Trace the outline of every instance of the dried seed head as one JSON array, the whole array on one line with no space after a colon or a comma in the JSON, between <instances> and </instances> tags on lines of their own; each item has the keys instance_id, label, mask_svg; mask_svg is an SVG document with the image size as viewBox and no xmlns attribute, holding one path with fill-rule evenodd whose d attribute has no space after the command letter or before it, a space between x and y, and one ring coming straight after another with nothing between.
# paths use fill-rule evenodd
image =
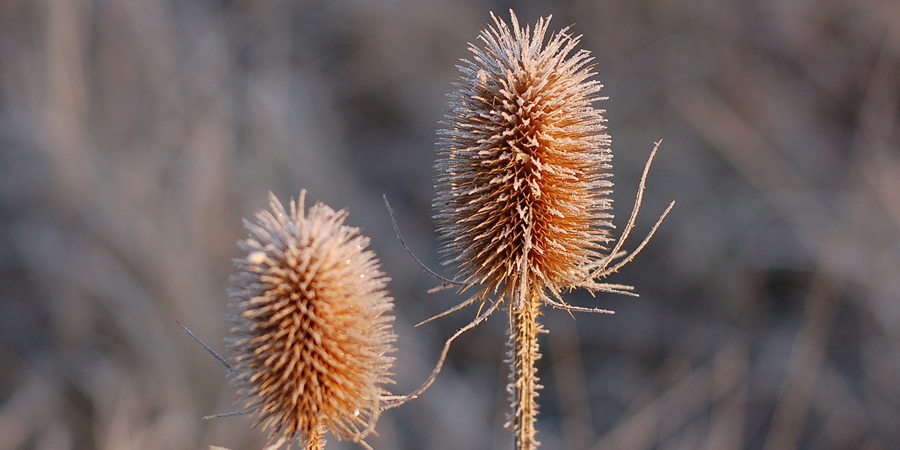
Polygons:
<instances>
[{"instance_id":1,"label":"dried seed head","mask_svg":"<svg viewBox=\"0 0 900 450\"><path fill-rule=\"evenodd\" d=\"M288 212L270 193L270 210L257 213L257 225L244 221L250 236L239 244L248 256L234 261L239 272L233 277L236 287L231 292L232 339L230 345L234 353L234 380L242 396L272 435L270 443L279 437L290 442L299 437L311 448L326 428L334 437L358 440L370 431L380 411L379 400L386 393L379 385L392 382L389 377L394 358L385 355L393 351L392 300L385 291L387 281L374 254L366 249L369 240L360 235L358 229L342 224L347 214L317 202L304 214L304 190L297 204L291 199Z\"/></svg>"},{"instance_id":2,"label":"dried seed head","mask_svg":"<svg viewBox=\"0 0 900 450\"><path fill-rule=\"evenodd\" d=\"M457 92L451 94L450 111L439 134L435 206L438 228L450 258L447 263L456 265L468 282L482 285L482 297L498 291L517 309L528 299L526 291L533 290L546 300L546 289L556 293L588 277L587 265L603 256L611 227L610 137L604 133L602 110L593 107L602 85L588 78L594 75L589 64L592 59L586 50L574 50L580 40L565 29L553 35L543 44L550 18L538 20L532 33L530 25L522 29L511 10L511 27L492 14L495 23L479 35L484 48L469 44L474 60L463 60Z\"/></svg>"}]
</instances>

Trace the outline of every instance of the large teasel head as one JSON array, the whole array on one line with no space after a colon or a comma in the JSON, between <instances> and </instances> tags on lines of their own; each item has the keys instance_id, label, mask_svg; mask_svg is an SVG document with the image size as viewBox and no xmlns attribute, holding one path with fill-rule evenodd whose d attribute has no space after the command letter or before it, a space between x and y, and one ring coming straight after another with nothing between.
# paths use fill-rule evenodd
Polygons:
<instances>
[{"instance_id":1,"label":"large teasel head","mask_svg":"<svg viewBox=\"0 0 900 450\"><path fill-rule=\"evenodd\" d=\"M607 255L604 245L611 241L610 137L604 133L604 111L593 106L603 85L592 79L592 58L587 50L576 50L580 37L570 35L567 28L551 35L544 44L549 18L538 20L533 30L528 25L523 29L511 10L511 27L492 14L494 24L479 34L482 46L469 44L473 59L462 61L458 90L450 95L450 110L439 132L435 206L438 229L449 257L446 262L458 268L468 284L480 284L482 298L497 292L517 309L530 291L547 300L547 289L558 296L559 290L589 279L589 264Z\"/></svg>"},{"instance_id":2,"label":"large teasel head","mask_svg":"<svg viewBox=\"0 0 900 450\"><path fill-rule=\"evenodd\" d=\"M317 202L305 213L305 191L300 193L299 204L292 199L288 210L270 193L270 210L256 213L257 224L244 221L250 236L238 244L248 255L235 261L238 272L233 278L230 313L232 324L230 346L234 353L233 378L241 396L271 436L270 444L290 442L299 437L305 448L322 448L321 434L327 430L337 438L358 441L371 431L381 409L380 402L385 392L381 385L392 382L389 377L394 358L389 356L396 338L392 330L392 300L385 291L387 281L374 254L366 248L369 242L357 229L343 224L347 214Z\"/></svg>"}]
</instances>

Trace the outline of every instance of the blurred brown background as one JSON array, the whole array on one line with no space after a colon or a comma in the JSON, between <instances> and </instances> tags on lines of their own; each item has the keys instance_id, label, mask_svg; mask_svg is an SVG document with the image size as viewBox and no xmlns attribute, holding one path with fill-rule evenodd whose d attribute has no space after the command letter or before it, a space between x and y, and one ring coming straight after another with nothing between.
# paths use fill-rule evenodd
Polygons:
<instances>
[{"instance_id":1,"label":"blurred brown background","mask_svg":"<svg viewBox=\"0 0 900 450\"><path fill-rule=\"evenodd\" d=\"M437 283L422 272L398 244L380 196L391 199L407 243L428 265L441 270L431 216L433 144L457 62L495 11L507 20L510 6L528 23L552 13L551 31L574 23L604 85L615 159L616 209L620 229L630 209L641 168L655 140L665 139L651 177L633 248L671 199L677 207L643 254L611 281L636 285L640 298L572 293L566 299L573 304L613 308L614 317L547 311L539 436L546 449L898 449L900 442L900 6L896 0L477 1L1 0L0 4L0 449L198 449L213 444L244 450L261 449L265 439L246 417L200 420L205 415L238 409L222 368L177 327L180 320L221 352L230 259L239 255L235 242L245 236L240 220L265 206L268 189L285 199L307 188L311 199L350 209L349 223L363 228L391 278L400 335L395 393L409 393L426 378L445 338L475 316L474 308L414 329L414 324L462 300L454 291L426 294ZM507 408L504 318L499 314L458 341L438 382L422 398L385 414L370 442L377 449L508 449L512 438L502 426ZM330 439L328 449L361 448Z\"/></svg>"}]
</instances>

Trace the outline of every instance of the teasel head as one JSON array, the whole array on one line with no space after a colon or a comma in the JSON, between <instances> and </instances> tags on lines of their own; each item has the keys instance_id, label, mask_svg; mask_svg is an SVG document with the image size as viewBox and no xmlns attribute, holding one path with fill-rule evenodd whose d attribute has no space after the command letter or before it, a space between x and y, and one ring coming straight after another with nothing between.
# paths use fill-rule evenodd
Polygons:
<instances>
[{"instance_id":1,"label":"teasel head","mask_svg":"<svg viewBox=\"0 0 900 450\"><path fill-rule=\"evenodd\" d=\"M270 434L270 444L281 445L299 438L306 448L322 448L321 436L326 430L339 439L361 440L372 430L381 410L380 401L386 393L381 385L392 383L390 376L394 358L389 356L396 338L392 330L393 300L385 291L387 281L373 252L366 249L369 242L357 229L343 224L347 214L317 202L305 213L305 194L303 190L296 204L292 198L288 210L270 193L270 211L257 212L255 224L245 221L250 237L238 243L248 255L235 261L238 272L233 278L230 313L232 323L230 345L233 352L233 379L242 398Z\"/></svg>"},{"instance_id":2,"label":"teasel head","mask_svg":"<svg viewBox=\"0 0 900 450\"><path fill-rule=\"evenodd\" d=\"M604 110L595 108L602 85L592 78L592 58L587 50L576 50L580 37L570 35L567 28L551 35L544 45L549 19L539 19L533 30L528 26L522 28L511 10L511 27L491 13L494 23L479 35L482 46L469 44L473 59L462 61L458 90L450 95L450 110L439 132L435 206L438 225L448 263L457 266L467 285L480 285L481 299L498 292L511 302L511 308L518 310L533 292L543 300L551 301L548 291L558 298L559 291L590 279L591 264L607 255L611 225L610 137L604 133Z\"/></svg>"},{"instance_id":3,"label":"teasel head","mask_svg":"<svg viewBox=\"0 0 900 450\"><path fill-rule=\"evenodd\" d=\"M514 449L535 450L539 384L535 366L540 357L538 335L546 331L538 321L543 303L564 310L606 313L613 311L569 305L561 299L561 291L576 288L633 295L631 286L605 283L600 280L630 262L646 244L673 205L668 208L644 240L630 254L620 251L634 225L641 204L647 173L657 148L652 151L643 173L632 213L619 238L612 238L610 137L605 133L603 110L595 108L602 85L592 78L591 55L585 50L576 50L580 38L569 34L568 27L546 38L549 19L539 19L533 29L529 26L522 27L511 10L511 27L491 13L494 23L480 34L481 45L470 45L472 60L463 60L457 91L450 95L450 110L439 133L435 209L447 263L457 266L463 280L442 279L445 286L458 285L464 289L478 285L475 296L440 314L436 318L497 295L490 307L460 331L472 328L496 311L501 303L508 300L511 377L508 387L512 408L507 426L514 430Z\"/></svg>"}]
</instances>

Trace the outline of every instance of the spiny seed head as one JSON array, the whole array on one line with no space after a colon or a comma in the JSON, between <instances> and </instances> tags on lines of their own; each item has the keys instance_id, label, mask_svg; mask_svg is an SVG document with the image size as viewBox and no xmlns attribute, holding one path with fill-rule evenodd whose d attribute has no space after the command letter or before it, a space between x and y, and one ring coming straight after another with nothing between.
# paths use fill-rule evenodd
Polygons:
<instances>
[{"instance_id":1,"label":"spiny seed head","mask_svg":"<svg viewBox=\"0 0 900 450\"><path fill-rule=\"evenodd\" d=\"M270 210L256 213L257 224L244 221L250 236L238 244L248 255L234 262L239 272L232 278L236 287L230 292L232 329L231 347L235 354L233 378L248 406L256 411L264 428L270 431L273 441L279 436L290 441L301 436L309 447L326 428L337 438L360 439L370 430L380 411L379 400L385 392L379 385L392 382L389 377L394 358L388 356L396 338L392 330L392 299L385 291L387 281L374 254L366 249L369 242L357 229L343 224L346 214L318 202L304 214L305 190L297 203L291 199L288 210L270 193Z\"/></svg>"},{"instance_id":2,"label":"spiny seed head","mask_svg":"<svg viewBox=\"0 0 900 450\"><path fill-rule=\"evenodd\" d=\"M498 291L517 308L528 299L526 292L531 289L544 298L546 289L556 292L586 279L590 263L603 255L611 227L610 137L604 133L602 110L593 107L602 85L592 79L592 58L586 50L575 50L580 38L571 36L566 29L551 35L545 46L544 40L550 18L538 20L532 33L530 26L522 27L511 10L511 27L491 13L495 24L479 34L484 48L470 44L473 60L462 60L458 90L450 95L450 110L439 133L435 206L438 229L450 257L445 263L456 265L468 283L480 283L482 297Z\"/></svg>"}]
</instances>

